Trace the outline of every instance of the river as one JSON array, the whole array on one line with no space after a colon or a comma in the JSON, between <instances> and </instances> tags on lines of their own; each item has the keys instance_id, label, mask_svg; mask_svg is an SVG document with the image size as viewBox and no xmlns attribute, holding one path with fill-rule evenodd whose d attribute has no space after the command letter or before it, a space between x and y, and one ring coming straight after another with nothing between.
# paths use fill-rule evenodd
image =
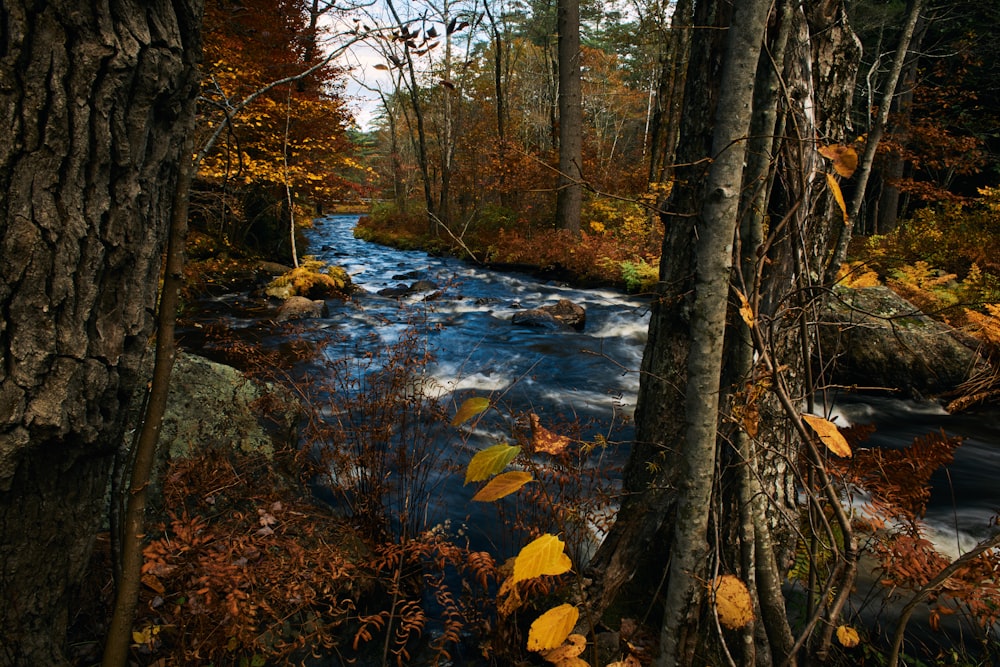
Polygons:
<instances>
[{"instance_id":1,"label":"river","mask_svg":"<svg viewBox=\"0 0 1000 667\"><path fill-rule=\"evenodd\" d=\"M536 412L546 426L577 419L588 425L577 437L590 438L605 434L626 441L639 383L639 368L649 320L648 301L610 289L579 289L521 274L491 271L452 259L385 247L356 239L352 232L358 216L331 216L319 220L307 234L310 255L347 269L357 290L349 300L329 302L330 316L316 320L327 360L360 355L393 345L417 325L432 356L422 372L438 400L447 402L452 411L469 396L486 396L513 411ZM994 411L949 416L938 403L902 400L881 396L838 396L835 411L841 422L876 424L872 446L904 447L916 437L940 430L966 437L952 464L933 477L933 491L926 521L939 550L953 557L996 530L989 521L1000 509L1000 413ZM495 550L505 541L498 536L497 512L470 502L473 490L462 484L461 474L450 468L436 473L426 518L429 523L451 522L468 536L471 547ZM529 328L512 324L511 317L520 310L553 303L566 298L586 308L585 330ZM466 443L466 454L505 437L495 431ZM406 296L382 296L380 291L413 285L426 280L422 289ZM627 455L627 445L611 451L601 465L620 466Z\"/></svg>"}]
</instances>

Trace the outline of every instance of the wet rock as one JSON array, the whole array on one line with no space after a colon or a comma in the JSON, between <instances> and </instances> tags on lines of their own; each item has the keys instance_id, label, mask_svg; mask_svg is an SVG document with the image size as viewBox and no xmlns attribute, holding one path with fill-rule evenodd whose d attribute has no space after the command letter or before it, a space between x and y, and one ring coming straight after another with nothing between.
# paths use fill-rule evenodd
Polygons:
<instances>
[{"instance_id":1,"label":"wet rock","mask_svg":"<svg viewBox=\"0 0 1000 667\"><path fill-rule=\"evenodd\" d=\"M410 285L410 292L430 292L437 289L437 284L428 280L419 280Z\"/></svg>"},{"instance_id":2,"label":"wet rock","mask_svg":"<svg viewBox=\"0 0 1000 667\"><path fill-rule=\"evenodd\" d=\"M398 285L394 287L389 287L378 290L377 295L390 298L402 298L412 293L408 285Z\"/></svg>"},{"instance_id":3,"label":"wet rock","mask_svg":"<svg viewBox=\"0 0 1000 667\"><path fill-rule=\"evenodd\" d=\"M872 388L891 388L909 396L926 396L949 391L965 380L980 361L976 352L961 341L960 334L953 329L923 314L914 306L886 286L858 289L838 288L820 319L820 343L825 360L816 360L818 370L821 363L834 359L832 366L822 366L835 383Z\"/></svg>"},{"instance_id":4,"label":"wet rock","mask_svg":"<svg viewBox=\"0 0 1000 667\"><path fill-rule=\"evenodd\" d=\"M329 310L324 300L313 300L305 297L297 296L292 296L283 301L278 308L276 316L277 321L286 321L290 320L323 317L329 316Z\"/></svg>"},{"instance_id":5,"label":"wet rock","mask_svg":"<svg viewBox=\"0 0 1000 667\"><path fill-rule=\"evenodd\" d=\"M540 328L555 329L567 327L580 331L584 329L586 321L586 312L583 307L566 299L562 299L555 304L526 309L514 314L511 319L512 323L516 325Z\"/></svg>"}]
</instances>

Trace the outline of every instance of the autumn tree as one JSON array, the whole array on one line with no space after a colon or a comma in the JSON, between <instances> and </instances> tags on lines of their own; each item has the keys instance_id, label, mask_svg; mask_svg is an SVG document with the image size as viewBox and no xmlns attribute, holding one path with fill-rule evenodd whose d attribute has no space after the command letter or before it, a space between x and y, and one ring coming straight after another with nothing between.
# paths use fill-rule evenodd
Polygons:
<instances>
[{"instance_id":1,"label":"autumn tree","mask_svg":"<svg viewBox=\"0 0 1000 667\"><path fill-rule=\"evenodd\" d=\"M357 194L358 188L353 173L360 169L346 131L350 117L341 95L341 72L319 51L337 47L316 23L323 6L291 0L213 0L205 6L205 69L198 140L199 148L224 127L200 166L194 198L196 220L227 240L273 251L275 245L284 249L283 255L290 258L291 240L287 234L297 207L321 206ZM236 105L274 82L294 76L294 81L272 88L245 107ZM341 41L351 36L338 35Z\"/></svg>"},{"instance_id":2,"label":"autumn tree","mask_svg":"<svg viewBox=\"0 0 1000 667\"><path fill-rule=\"evenodd\" d=\"M654 303L636 413L636 441L624 476L628 495L612 530L592 561L589 603L597 612L647 596L652 581L658 591L653 606L631 611L661 619L659 664L786 664L809 651L819 661L829 654L832 630L851 580L856 552L837 497L825 478L820 449L796 412L812 393L809 369L812 312L829 277L831 252L846 229L833 195L838 178L818 152L849 137L849 113L859 50L840 1L806 5L790 2L766 3L729 3L699 0L694 7L694 33L685 91L675 186L664 214L665 234L658 295ZM812 525L825 545L833 544L842 564L830 586L839 594L814 600L807 625L792 634L781 589L800 520L796 486L807 493L807 516L833 517ZM748 615L717 630L715 576L732 575L745 584ZM829 539L834 525L840 540Z\"/></svg>"},{"instance_id":3,"label":"autumn tree","mask_svg":"<svg viewBox=\"0 0 1000 667\"><path fill-rule=\"evenodd\" d=\"M2 108L8 130L0 142L0 237L4 260L0 269L0 302L5 314L0 332L0 451L0 518L5 530L0 552L0 665L65 665L65 635L103 513L112 459L125 438L126 416L133 402L141 399L141 368L152 328L163 239L174 204L179 161L187 158L184 139L192 132L200 45L201 1L179 2L126 2L100 6L61 1L44 3L4 2L1 16L4 27Z\"/></svg>"}]
</instances>

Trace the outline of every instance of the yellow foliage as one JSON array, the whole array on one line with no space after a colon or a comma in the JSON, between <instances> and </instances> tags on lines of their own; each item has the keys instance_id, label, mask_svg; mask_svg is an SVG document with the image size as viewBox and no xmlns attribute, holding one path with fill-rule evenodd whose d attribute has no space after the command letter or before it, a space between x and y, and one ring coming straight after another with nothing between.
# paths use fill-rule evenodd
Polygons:
<instances>
[{"instance_id":1,"label":"yellow foliage","mask_svg":"<svg viewBox=\"0 0 1000 667\"><path fill-rule=\"evenodd\" d=\"M586 649L586 639L583 635L577 634L571 634L566 638L566 642L555 648L542 652L543 659L560 667L589 667L588 663L582 660L578 657Z\"/></svg>"},{"instance_id":2,"label":"yellow foliage","mask_svg":"<svg viewBox=\"0 0 1000 667\"><path fill-rule=\"evenodd\" d=\"M462 404L451 422L451 426L458 426L488 409L490 405L489 399L481 397L474 397L466 400Z\"/></svg>"},{"instance_id":3,"label":"yellow foliage","mask_svg":"<svg viewBox=\"0 0 1000 667\"><path fill-rule=\"evenodd\" d=\"M579 611L575 606L568 604L563 604L548 611L534 621L530 628L527 646L528 650L537 652L550 650L560 646L570 634L579 617Z\"/></svg>"},{"instance_id":4,"label":"yellow foliage","mask_svg":"<svg viewBox=\"0 0 1000 667\"><path fill-rule=\"evenodd\" d=\"M850 458L852 454L850 446L835 424L821 417L807 414L803 414L802 418L816 433L820 438L825 446L832 452L838 456L846 458Z\"/></svg>"},{"instance_id":5,"label":"yellow foliage","mask_svg":"<svg viewBox=\"0 0 1000 667\"><path fill-rule=\"evenodd\" d=\"M344 292L350 287L350 278L343 268L334 266L327 267L324 263L317 260L306 259L299 267L271 281L266 290L268 295L280 298L286 298L293 296L322 297Z\"/></svg>"},{"instance_id":6,"label":"yellow foliage","mask_svg":"<svg viewBox=\"0 0 1000 667\"><path fill-rule=\"evenodd\" d=\"M467 467L464 484L485 480L498 473L517 456L521 448L500 443L480 451L475 454Z\"/></svg>"},{"instance_id":7,"label":"yellow foliage","mask_svg":"<svg viewBox=\"0 0 1000 667\"><path fill-rule=\"evenodd\" d=\"M492 502L500 499L517 491L533 479L531 473L520 471L512 471L496 476L474 495L471 500L481 502Z\"/></svg>"},{"instance_id":8,"label":"yellow foliage","mask_svg":"<svg viewBox=\"0 0 1000 667\"><path fill-rule=\"evenodd\" d=\"M731 629L737 629L745 626L754 619L752 601L748 590L743 582L734 575L721 575L713 580L711 587L714 591L716 610L721 624L725 627Z\"/></svg>"},{"instance_id":9,"label":"yellow foliage","mask_svg":"<svg viewBox=\"0 0 1000 667\"><path fill-rule=\"evenodd\" d=\"M556 535L544 534L521 549L515 560L512 579L514 583L544 575L560 575L570 570L572 566L571 560L564 552L564 544Z\"/></svg>"},{"instance_id":10,"label":"yellow foliage","mask_svg":"<svg viewBox=\"0 0 1000 667\"><path fill-rule=\"evenodd\" d=\"M852 648L856 646L860 643L860 638L857 630L849 626L841 625L836 629L836 635L839 643L846 648Z\"/></svg>"},{"instance_id":11,"label":"yellow foliage","mask_svg":"<svg viewBox=\"0 0 1000 667\"><path fill-rule=\"evenodd\" d=\"M970 332L977 338L990 345L1000 347L1000 304L985 304L986 314L969 309L964 310L966 318L969 323Z\"/></svg>"},{"instance_id":12,"label":"yellow foliage","mask_svg":"<svg viewBox=\"0 0 1000 667\"><path fill-rule=\"evenodd\" d=\"M877 273L869 268L865 262L857 261L843 264L838 272L837 279L838 283L846 287L854 289L859 289L877 286L881 284Z\"/></svg>"}]
</instances>

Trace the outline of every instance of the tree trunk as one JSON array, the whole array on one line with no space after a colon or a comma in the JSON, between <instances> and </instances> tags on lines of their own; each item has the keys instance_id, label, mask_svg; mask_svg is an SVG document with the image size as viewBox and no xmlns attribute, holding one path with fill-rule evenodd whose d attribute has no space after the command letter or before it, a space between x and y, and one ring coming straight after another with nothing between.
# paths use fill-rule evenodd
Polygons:
<instances>
[{"instance_id":1,"label":"tree trunk","mask_svg":"<svg viewBox=\"0 0 1000 667\"><path fill-rule=\"evenodd\" d=\"M878 105L878 111L873 124L869 130L864 152L860 159L855 181L855 189L848 213L851 223L857 223L865 198L866 189L875 159L876 150L888 124L890 110L894 107L893 101L900 81L918 22L927 0L909 0L907 10L906 20L896 48L896 53L888 76L886 80L882 98Z\"/></svg>"},{"instance_id":2,"label":"tree trunk","mask_svg":"<svg viewBox=\"0 0 1000 667\"><path fill-rule=\"evenodd\" d=\"M63 651L74 595L84 576L95 534L101 525L111 460L123 438L128 405L139 387L139 369L150 337L163 242L172 206L173 188L185 136L191 132L191 102L197 92L196 62L200 54L201 1L123 0L110 15L106 6L56 0L46 3L4 2L1 21L5 29L0 110L7 130L0 142L0 308L4 313L0 331L0 517L4 537L0 550L0 665L64 665Z\"/></svg>"},{"instance_id":3,"label":"tree trunk","mask_svg":"<svg viewBox=\"0 0 1000 667\"><path fill-rule=\"evenodd\" d=\"M834 144L846 135L858 52L840 1L825 2L806 11L799 3L778 2L767 40L767 56L757 61L753 46L766 38L760 16L768 5L698 0L693 25L730 27L729 11L735 11L729 38L745 42L738 49L724 49L724 29L695 32L687 79L675 184L664 219L665 234L659 296L654 303L636 411L636 439L625 473L626 498L615 524L593 560L587 601L598 616L612 605L618 612L655 619L662 609L661 664L768 664L793 663L802 644L789 630L780 591L798 523L795 487L802 431L795 407L808 396L809 316L839 231L816 148L815 136ZM700 584L719 574L734 574L747 584L758 622L754 627L720 633L710 600ZM653 608L629 609L630 598L648 599L651 582L657 582ZM835 604L818 610L827 628L839 609ZM741 267L729 292L733 252ZM752 125L749 118L748 84L754 93ZM754 12L755 23L738 17L742 12ZM720 326L730 292L728 319ZM744 143L754 152L742 160Z\"/></svg>"},{"instance_id":4,"label":"tree trunk","mask_svg":"<svg viewBox=\"0 0 1000 667\"><path fill-rule=\"evenodd\" d=\"M583 192L582 181L582 137L583 131L580 50L580 17L579 0L559 0L558 11L559 111L559 172L556 211L556 218L558 226L575 234L579 234Z\"/></svg>"}]
</instances>

